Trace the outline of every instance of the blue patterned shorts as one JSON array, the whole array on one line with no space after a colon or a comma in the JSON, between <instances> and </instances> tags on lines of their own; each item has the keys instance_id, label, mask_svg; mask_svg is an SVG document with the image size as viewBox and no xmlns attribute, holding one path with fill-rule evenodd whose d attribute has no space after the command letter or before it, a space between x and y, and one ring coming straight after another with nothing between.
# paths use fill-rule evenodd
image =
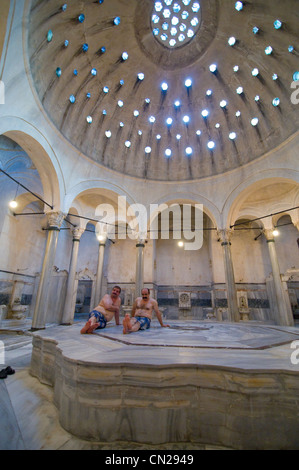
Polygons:
<instances>
[{"instance_id":1,"label":"blue patterned shorts","mask_svg":"<svg viewBox=\"0 0 299 470\"><path fill-rule=\"evenodd\" d=\"M99 324L99 326L95 329L101 329L106 327L107 321L103 314L100 312L96 310L94 310L90 312L89 317L90 319L92 315L93 316L94 316Z\"/></svg>"},{"instance_id":2,"label":"blue patterned shorts","mask_svg":"<svg viewBox=\"0 0 299 470\"><path fill-rule=\"evenodd\" d=\"M150 328L151 320L149 318L145 317L135 316L136 320L140 323L140 330L145 330Z\"/></svg>"}]
</instances>

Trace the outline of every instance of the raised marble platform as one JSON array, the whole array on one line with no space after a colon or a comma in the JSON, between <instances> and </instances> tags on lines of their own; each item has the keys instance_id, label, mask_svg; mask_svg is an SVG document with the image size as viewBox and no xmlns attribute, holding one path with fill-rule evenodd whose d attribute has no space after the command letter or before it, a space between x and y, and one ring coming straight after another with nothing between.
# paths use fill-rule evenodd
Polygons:
<instances>
[{"instance_id":1,"label":"raised marble platform","mask_svg":"<svg viewBox=\"0 0 299 470\"><path fill-rule=\"evenodd\" d=\"M42 382L54 387L55 403L58 409L61 425L69 432L84 439L113 442L122 440L153 444L172 442L191 442L206 443L238 449L290 449L299 448L299 403L299 364L292 364L291 356L294 351L291 346L294 341L299 341L299 329L249 323L185 322L171 321L171 328L162 328L154 321L150 330L127 335L123 335L121 326L110 326L91 335L80 335L81 322L68 326L58 326L33 333L31 373Z\"/></svg>"}]
</instances>

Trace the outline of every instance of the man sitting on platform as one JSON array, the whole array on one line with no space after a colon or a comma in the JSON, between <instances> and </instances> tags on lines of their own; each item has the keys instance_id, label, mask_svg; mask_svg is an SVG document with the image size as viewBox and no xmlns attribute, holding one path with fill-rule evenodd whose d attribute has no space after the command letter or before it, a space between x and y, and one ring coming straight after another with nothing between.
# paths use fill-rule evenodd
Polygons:
<instances>
[{"instance_id":1,"label":"man sitting on platform","mask_svg":"<svg viewBox=\"0 0 299 470\"><path fill-rule=\"evenodd\" d=\"M158 304L156 300L150 298L150 292L148 288L144 288L141 292L141 296L136 299L133 305L132 312L132 317L128 314L126 314L123 323L123 333L125 334L138 331L139 330L144 330L150 328L150 324L152 319L152 311L154 310L155 313L162 328L163 327L169 327L169 325L164 325L163 323L162 316L158 308Z\"/></svg>"},{"instance_id":2,"label":"man sitting on platform","mask_svg":"<svg viewBox=\"0 0 299 470\"><path fill-rule=\"evenodd\" d=\"M107 323L112 320L114 315L116 324L119 325L119 313L121 302L121 300L119 296L121 292L121 288L118 286L114 286L110 295L108 294L104 295L97 307L92 310L89 315L89 319L85 325L81 330L81 334L88 334L92 333L95 329L101 329L105 328Z\"/></svg>"}]
</instances>

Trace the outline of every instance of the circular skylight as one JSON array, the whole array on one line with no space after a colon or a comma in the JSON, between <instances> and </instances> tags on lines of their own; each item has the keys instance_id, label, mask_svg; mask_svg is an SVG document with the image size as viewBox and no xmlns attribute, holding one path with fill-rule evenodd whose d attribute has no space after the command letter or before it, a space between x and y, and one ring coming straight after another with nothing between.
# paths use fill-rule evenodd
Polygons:
<instances>
[{"instance_id":1,"label":"circular skylight","mask_svg":"<svg viewBox=\"0 0 299 470\"><path fill-rule=\"evenodd\" d=\"M175 0L173 1L167 0L154 1L154 5L151 18L151 23L153 35L162 45L172 49L185 45L191 41L199 29L201 21L200 5L198 1L190 0Z\"/></svg>"}]
</instances>

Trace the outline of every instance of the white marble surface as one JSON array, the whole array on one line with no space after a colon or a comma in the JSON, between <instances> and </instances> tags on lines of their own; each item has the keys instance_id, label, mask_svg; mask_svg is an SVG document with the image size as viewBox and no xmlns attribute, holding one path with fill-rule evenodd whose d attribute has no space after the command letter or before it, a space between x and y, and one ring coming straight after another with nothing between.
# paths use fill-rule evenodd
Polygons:
<instances>
[{"instance_id":1,"label":"white marble surface","mask_svg":"<svg viewBox=\"0 0 299 470\"><path fill-rule=\"evenodd\" d=\"M299 365L291 365L290 356L293 351L290 346L294 338L299 340L299 329L250 324L250 329L245 325L227 325L227 331L220 334L221 328L211 328L213 322L192 322L185 325L185 330L171 329L163 329L155 322L151 330L124 336L121 327L111 326L105 330L91 335L79 335L83 322L67 327L52 327L33 334L55 339L60 343L59 348L70 356L70 361L85 361L92 368L99 360L112 365L122 362L128 365L132 364L141 367L152 364L158 366L178 364L183 367L196 362L199 367L214 366L253 371L269 370L279 374L283 371L293 371L295 379L299 371ZM6 343L5 364L15 368L17 373L0 382L0 410L1 414L0 435L0 450L32 449L67 450L79 449L110 450L120 449L124 450L153 449L202 449L225 448L225 446L212 445L201 442L171 442L155 445L130 441L113 442L89 441L79 438L62 428L59 422L59 411L54 404L53 388L43 384L29 374L29 370L32 352L31 340L32 336L18 336L1 332L0 339ZM262 344L254 341L260 340L264 343L265 338L271 342L282 339L286 343L264 349L255 349ZM213 344L213 335L218 331L217 344L231 344L233 348L221 349ZM241 340L242 335L246 340L245 347L234 348ZM199 339L201 343L191 347L186 343ZM167 339L169 346L161 346L161 338ZM141 340L148 345L140 346ZM206 329L197 330L193 326ZM180 326L177 322L171 326ZM159 374L158 381L162 379Z\"/></svg>"},{"instance_id":2,"label":"white marble surface","mask_svg":"<svg viewBox=\"0 0 299 470\"><path fill-rule=\"evenodd\" d=\"M171 321L171 328L161 328L157 322L153 321L152 326L149 330L123 335L122 326L110 325L103 330L97 330L91 335L79 335L83 322L75 323L71 326L61 326L35 332L34 336L52 339L59 342L59 348L73 360L82 360L92 363L96 363L100 360L101 364L129 364L178 365L196 364L201 366L208 365L246 369L266 370L271 369L275 370L279 369L299 372L299 365L291 363L291 343L295 340L299 340L299 329L261 325L248 323L239 324L210 322L183 322Z\"/></svg>"},{"instance_id":3,"label":"white marble surface","mask_svg":"<svg viewBox=\"0 0 299 470\"><path fill-rule=\"evenodd\" d=\"M6 364L0 364L0 368L10 365L15 369L16 373L0 381L0 411L1 415L0 426L0 450L98 450L102 451L129 450L175 450L179 449L202 450L218 449L218 446L205 445L194 443L169 443L158 446L154 446L131 442L91 442L75 437L60 426L58 411L53 402L53 388L43 384L29 374L32 349L31 341L24 346L24 337L17 335L9 335L9 348L6 352ZM0 336L0 340L8 339L8 335L2 332Z\"/></svg>"}]
</instances>

